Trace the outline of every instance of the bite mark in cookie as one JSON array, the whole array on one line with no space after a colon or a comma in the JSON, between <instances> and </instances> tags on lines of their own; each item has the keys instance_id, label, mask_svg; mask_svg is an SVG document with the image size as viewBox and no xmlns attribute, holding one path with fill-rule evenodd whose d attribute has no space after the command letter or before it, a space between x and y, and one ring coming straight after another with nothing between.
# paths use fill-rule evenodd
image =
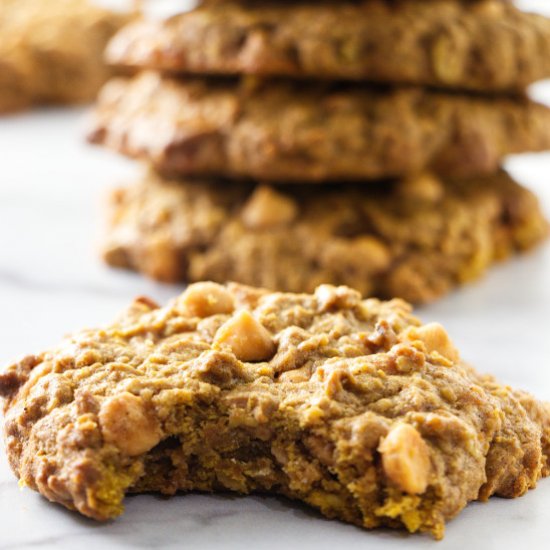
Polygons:
<instances>
[{"instance_id":1,"label":"bite mark in cookie","mask_svg":"<svg viewBox=\"0 0 550 550\"><path fill-rule=\"evenodd\" d=\"M362 299L360 293L345 287L321 286L312 294L277 293L233 284L198 283L163 308L141 297L111 325L74 334L55 348L6 367L0 376L0 394L4 399L6 449L11 466L22 483L55 502L101 521L121 514L124 495L131 492L232 491L239 493L268 492L302 500L330 518L337 518L368 529L385 526L429 533L442 538L445 521L455 516L470 501L495 495L518 497L549 473L550 409L526 393L505 387L462 363L447 332L439 325L422 325L405 302Z\"/></svg>"}]
</instances>

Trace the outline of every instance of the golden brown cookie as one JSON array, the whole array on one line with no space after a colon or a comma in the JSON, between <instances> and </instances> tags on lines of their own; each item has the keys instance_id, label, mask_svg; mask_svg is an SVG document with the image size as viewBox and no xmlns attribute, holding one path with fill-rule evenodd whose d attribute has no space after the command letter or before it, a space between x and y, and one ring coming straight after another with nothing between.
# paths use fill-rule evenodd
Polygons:
<instances>
[{"instance_id":1,"label":"golden brown cookie","mask_svg":"<svg viewBox=\"0 0 550 550\"><path fill-rule=\"evenodd\" d=\"M114 266L134 269L159 280L173 282L209 279L222 282L231 280L280 290L310 292L323 282L354 286L364 294L387 298L398 296L413 302L427 302L442 296L461 284L481 277L491 265L517 251L531 248L547 236L548 227L535 196L501 172L491 177L443 181L429 174L371 186L337 185L312 188L306 185L277 187L237 183L198 181L165 181L151 173L135 185L112 192L109 209L109 223L103 248L106 261Z\"/></svg>"},{"instance_id":2,"label":"golden brown cookie","mask_svg":"<svg viewBox=\"0 0 550 550\"><path fill-rule=\"evenodd\" d=\"M402 176L429 169L441 175L455 177L494 173L507 154L550 149L550 108L522 98L490 97L441 93L418 88L381 89L355 85L193 79L168 79L153 73L144 73L132 79L114 79L101 92L91 127L90 139L132 157L147 160L162 172L185 175L247 177L270 181L323 182L327 180L360 181Z\"/></svg>"},{"instance_id":3,"label":"golden brown cookie","mask_svg":"<svg viewBox=\"0 0 550 550\"><path fill-rule=\"evenodd\" d=\"M48 499L102 521L121 514L124 494L137 492L218 491L276 493L306 502L326 515L369 529L382 526L432 533L437 539L443 536L445 521L457 515L469 501L495 496L518 497L535 486L539 478L549 474L550 409L527 394L506 387L464 365L447 332L437 323L422 325L403 301L362 300L359 293L346 287L321 286L312 294L282 294L244 286L197 283L163 309L143 297L111 325L74 334L57 347L9 366L0 374L0 393L4 398L6 452L21 485L40 491Z\"/></svg>"},{"instance_id":4,"label":"golden brown cookie","mask_svg":"<svg viewBox=\"0 0 550 550\"><path fill-rule=\"evenodd\" d=\"M108 48L108 60L117 65L152 68L172 72L215 74L244 74L337 80L344 79L391 83L406 83L448 88L497 92L520 90L532 82L550 76L550 20L540 15L523 13L511 4L497 0L466 2L462 0L369 0L361 1L339 0L294 2L230 0L218 2L207 2L193 11L175 16L167 21L142 21L129 25L116 36Z\"/></svg>"},{"instance_id":5,"label":"golden brown cookie","mask_svg":"<svg viewBox=\"0 0 550 550\"><path fill-rule=\"evenodd\" d=\"M47 2L32 0L1 0L0 6L0 113L13 111L37 103L72 103L92 100L100 87L112 73L104 64L103 51L107 42L118 29L130 19L128 15L114 13L98 7L84 0L58 0Z\"/></svg>"}]
</instances>

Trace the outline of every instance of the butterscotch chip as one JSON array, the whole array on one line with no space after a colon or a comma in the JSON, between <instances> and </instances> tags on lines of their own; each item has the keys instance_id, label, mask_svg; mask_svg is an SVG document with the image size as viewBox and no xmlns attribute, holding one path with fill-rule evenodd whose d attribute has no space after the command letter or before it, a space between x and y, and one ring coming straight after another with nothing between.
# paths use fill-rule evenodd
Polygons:
<instances>
[{"instance_id":1,"label":"butterscotch chip","mask_svg":"<svg viewBox=\"0 0 550 550\"><path fill-rule=\"evenodd\" d=\"M263 229L280 225L290 224L297 215L297 206L289 196L275 191L272 187L266 186L258 186L242 210L242 218L245 225L251 229Z\"/></svg>"},{"instance_id":2,"label":"butterscotch chip","mask_svg":"<svg viewBox=\"0 0 550 550\"><path fill-rule=\"evenodd\" d=\"M358 1L342 0L288 2L272 1L223 0L219 2L205 2L195 10L175 16L166 21L139 21L125 28L111 41L107 54L110 61L117 65L201 74L244 74L339 80L345 79L366 81L416 84L456 89L499 92L520 90L535 81L550 76L550 20L540 15L523 13L514 6L498 0L466 2L460 0L398 1L377 0Z\"/></svg>"},{"instance_id":3,"label":"butterscotch chip","mask_svg":"<svg viewBox=\"0 0 550 550\"><path fill-rule=\"evenodd\" d=\"M417 329L413 328L407 333L409 338L412 340L421 340L426 346L428 352L436 352L452 361L458 361L458 352L444 328L438 323L430 323Z\"/></svg>"},{"instance_id":4,"label":"butterscotch chip","mask_svg":"<svg viewBox=\"0 0 550 550\"><path fill-rule=\"evenodd\" d=\"M397 191L402 198L410 201L431 203L435 205L444 197L445 189L440 180L430 173L423 173L405 177L398 183Z\"/></svg>"},{"instance_id":5,"label":"butterscotch chip","mask_svg":"<svg viewBox=\"0 0 550 550\"><path fill-rule=\"evenodd\" d=\"M217 314L222 314L231 313L234 309L234 303L233 296L221 285L207 282L205 283L196 283L188 287L179 301L179 304L191 315L199 317L208 317Z\"/></svg>"},{"instance_id":6,"label":"butterscotch chip","mask_svg":"<svg viewBox=\"0 0 550 550\"><path fill-rule=\"evenodd\" d=\"M135 456L145 453L158 444L161 438L160 431L155 418L149 416L140 397L125 392L118 395L107 398L102 404L98 415L103 437L106 442L115 444L121 452L130 456Z\"/></svg>"},{"instance_id":7,"label":"butterscotch chip","mask_svg":"<svg viewBox=\"0 0 550 550\"><path fill-rule=\"evenodd\" d=\"M246 80L195 78L176 79L145 72L132 79L114 79L102 90L91 124L89 139L129 156L147 161L165 174L255 178L261 181L294 182L361 181L402 176L429 170L445 176L458 177L495 173L506 154L550 149L550 108L521 97L491 96L444 93L427 89L404 87L385 90L360 84L318 83L289 81L257 82L252 86Z\"/></svg>"},{"instance_id":8,"label":"butterscotch chip","mask_svg":"<svg viewBox=\"0 0 550 550\"><path fill-rule=\"evenodd\" d=\"M272 358L275 353L276 347L270 334L262 324L257 320L246 310L241 310L223 324L218 330L214 338L214 345L218 348L228 347L240 361L264 361Z\"/></svg>"},{"instance_id":9,"label":"butterscotch chip","mask_svg":"<svg viewBox=\"0 0 550 550\"><path fill-rule=\"evenodd\" d=\"M462 283L481 277L491 265L515 252L531 248L546 237L548 227L535 197L502 171L492 176L465 180L443 180L428 174L402 181L366 186L348 185L318 186L313 194L309 185L268 187L236 182L229 185L223 182L183 180L166 181L150 173L135 185L116 190L110 203L109 218L104 245L104 258L113 266L135 269L151 277L170 282L190 282L208 279L220 282L231 280L247 284L296 292L311 292L320 283L345 284L357 288L363 293L387 298L398 296L413 302L426 302L438 298ZM403 191L408 185L413 188L411 192Z\"/></svg>"},{"instance_id":10,"label":"butterscotch chip","mask_svg":"<svg viewBox=\"0 0 550 550\"><path fill-rule=\"evenodd\" d=\"M47 2L32 0L2 0L0 6L0 113L12 111L37 103L70 103L92 101L101 85L114 73L103 62L103 51L108 41L119 28L130 20L130 15L110 11L99 7L85 0L58 0Z\"/></svg>"},{"instance_id":11,"label":"butterscotch chip","mask_svg":"<svg viewBox=\"0 0 550 550\"><path fill-rule=\"evenodd\" d=\"M141 298L110 326L78 332L50 350L8 366L0 373L0 389L5 417L5 447L11 467L23 485L37 490L50 500L102 521L121 514L124 495L129 492L222 491L276 493L303 501L327 515L367 528L382 526L432 533L437 539L443 537L444 525L471 501L497 495L515 498L534 486L540 477L550 474L550 407L522 392L506 387L454 359L445 360L409 336L434 334L434 326L422 325L405 302L367 299L348 287L323 285L315 294L274 293L233 284L222 287L231 296L237 312L196 315L182 306L184 294L163 308Z\"/></svg>"},{"instance_id":12,"label":"butterscotch chip","mask_svg":"<svg viewBox=\"0 0 550 550\"><path fill-rule=\"evenodd\" d=\"M410 494L421 494L425 492L428 486L430 467L430 457L429 448L416 429L408 424L396 424L384 439L378 449L382 456L383 469L388 478L404 492Z\"/></svg>"}]
</instances>

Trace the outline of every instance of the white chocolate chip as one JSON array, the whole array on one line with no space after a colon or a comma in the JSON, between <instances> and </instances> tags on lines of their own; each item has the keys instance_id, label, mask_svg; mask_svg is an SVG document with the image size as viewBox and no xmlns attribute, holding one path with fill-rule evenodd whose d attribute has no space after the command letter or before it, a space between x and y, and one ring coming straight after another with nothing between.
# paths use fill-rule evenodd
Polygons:
<instances>
[{"instance_id":1,"label":"white chocolate chip","mask_svg":"<svg viewBox=\"0 0 550 550\"><path fill-rule=\"evenodd\" d=\"M378 449L382 456L382 464L385 474L399 489L409 494L423 494L427 489L430 470L430 462L428 446L417 430L409 424L401 423L394 426L383 440Z\"/></svg>"},{"instance_id":2,"label":"white chocolate chip","mask_svg":"<svg viewBox=\"0 0 550 550\"><path fill-rule=\"evenodd\" d=\"M242 361L264 361L272 358L275 352L276 347L268 330L246 310L242 310L238 312L219 328L214 339L214 347L221 347L226 346L230 348L238 359Z\"/></svg>"},{"instance_id":3,"label":"white chocolate chip","mask_svg":"<svg viewBox=\"0 0 550 550\"><path fill-rule=\"evenodd\" d=\"M234 300L232 295L224 286L211 282L203 282L190 285L178 300L178 306L183 307L184 311L193 316L203 318L218 314L226 314L234 312Z\"/></svg>"},{"instance_id":4,"label":"white chocolate chip","mask_svg":"<svg viewBox=\"0 0 550 550\"><path fill-rule=\"evenodd\" d=\"M142 399L128 392L107 398L102 404L99 413L99 419L103 436L106 441L115 445L124 453L130 456L140 455L148 451L160 442L162 434L157 420L147 413Z\"/></svg>"},{"instance_id":5,"label":"white chocolate chip","mask_svg":"<svg viewBox=\"0 0 550 550\"><path fill-rule=\"evenodd\" d=\"M248 228L255 229L263 229L288 224L294 220L298 212L298 208L295 202L290 198L277 192L270 187L266 186L261 186L256 189L243 208L241 215L243 222Z\"/></svg>"}]
</instances>

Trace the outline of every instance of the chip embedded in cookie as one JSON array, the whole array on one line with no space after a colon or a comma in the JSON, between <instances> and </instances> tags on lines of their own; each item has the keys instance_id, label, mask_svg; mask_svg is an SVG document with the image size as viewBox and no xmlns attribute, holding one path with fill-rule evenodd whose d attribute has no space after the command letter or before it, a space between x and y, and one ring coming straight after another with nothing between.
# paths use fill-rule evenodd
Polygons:
<instances>
[{"instance_id":1,"label":"chip embedded in cookie","mask_svg":"<svg viewBox=\"0 0 550 550\"><path fill-rule=\"evenodd\" d=\"M151 172L136 184L114 190L110 196L108 218L103 247L104 258L111 266L134 269L160 281L189 282L207 279L223 282L228 280L275 289L297 292L312 292L319 283L346 284L368 295L386 298L399 297L417 303L433 301L460 285L481 278L491 265L517 252L535 247L548 235L548 226L535 196L502 171L492 176L465 180L441 179L427 172L398 181L364 185L343 184L319 186L301 185L256 185L248 183L201 180L165 180Z\"/></svg>"},{"instance_id":2,"label":"chip embedded in cookie","mask_svg":"<svg viewBox=\"0 0 550 550\"><path fill-rule=\"evenodd\" d=\"M443 537L445 522L460 512L469 501L496 496L517 497L534 487L541 476L549 475L550 409L527 394L505 387L462 363L449 335L440 324L422 325L405 302L362 299L360 293L345 286L320 285L313 294L274 293L261 289L231 284L202 283L193 285L164 308L142 297L111 325L74 334L57 347L9 366L0 373L0 393L4 399L6 451L12 468L22 484L36 490L49 499L100 521L120 515L127 492L228 491L244 494L256 492L278 494L303 501L329 516L369 529L386 526Z\"/></svg>"}]
</instances>

